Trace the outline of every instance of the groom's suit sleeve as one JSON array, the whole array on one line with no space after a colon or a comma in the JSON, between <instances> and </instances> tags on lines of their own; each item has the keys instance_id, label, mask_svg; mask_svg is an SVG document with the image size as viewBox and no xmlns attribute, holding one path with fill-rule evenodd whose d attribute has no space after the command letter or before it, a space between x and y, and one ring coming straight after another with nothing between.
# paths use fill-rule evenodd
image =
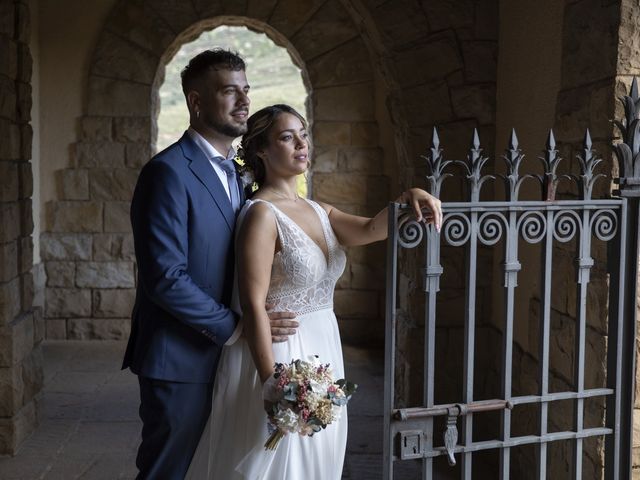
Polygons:
<instances>
[{"instance_id":1,"label":"groom's suit sleeve","mask_svg":"<svg viewBox=\"0 0 640 480\"><path fill-rule=\"evenodd\" d=\"M138 265L142 286L153 302L180 321L190 326L209 338L219 345L223 345L232 335L236 326L237 318L233 311L215 300L196 285L187 271L188 239L188 199L185 186L178 174L172 167L163 162L149 162L141 172L132 203L131 217Z\"/></svg>"}]
</instances>

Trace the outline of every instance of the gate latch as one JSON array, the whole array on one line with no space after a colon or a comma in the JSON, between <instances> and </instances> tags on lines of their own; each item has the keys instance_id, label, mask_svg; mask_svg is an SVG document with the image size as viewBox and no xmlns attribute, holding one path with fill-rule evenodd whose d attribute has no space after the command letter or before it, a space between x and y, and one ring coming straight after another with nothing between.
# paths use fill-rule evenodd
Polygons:
<instances>
[{"instance_id":1,"label":"gate latch","mask_svg":"<svg viewBox=\"0 0 640 480\"><path fill-rule=\"evenodd\" d=\"M511 401L495 399L479 401L466 404L453 404L441 405L425 408L408 408L395 410L393 416L396 421L402 421L446 415L446 428L443 434L444 444L448 462L451 467L456 465L454 453L458 441L457 418L472 413L486 412L514 408ZM422 458L425 453L423 443L423 436L432 434L418 430L400 431L400 460Z\"/></svg>"}]
</instances>

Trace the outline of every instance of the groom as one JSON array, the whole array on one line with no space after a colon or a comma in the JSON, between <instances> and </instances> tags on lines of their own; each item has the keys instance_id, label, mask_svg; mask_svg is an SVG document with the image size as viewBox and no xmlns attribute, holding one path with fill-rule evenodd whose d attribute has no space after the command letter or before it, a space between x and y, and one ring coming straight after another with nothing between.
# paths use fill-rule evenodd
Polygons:
<instances>
[{"instance_id":1,"label":"groom","mask_svg":"<svg viewBox=\"0 0 640 480\"><path fill-rule=\"evenodd\" d=\"M137 294L132 316L132 327L123 365L139 376L141 405L139 412L143 423L141 444L137 454L138 479L183 480L210 412L214 375L223 344L233 343L240 333L237 315L229 308L233 286L234 255L233 249L236 214L244 201L243 187L234 167L232 141L246 132L249 103L245 64L239 56L226 50L216 49L204 51L192 59L182 73L182 85L190 115L190 126L181 139L151 159L141 171L132 200L131 215L138 272ZM270 314L274 338L292 333L297 324L290 313Z\"/></svg>"}]
</instances>

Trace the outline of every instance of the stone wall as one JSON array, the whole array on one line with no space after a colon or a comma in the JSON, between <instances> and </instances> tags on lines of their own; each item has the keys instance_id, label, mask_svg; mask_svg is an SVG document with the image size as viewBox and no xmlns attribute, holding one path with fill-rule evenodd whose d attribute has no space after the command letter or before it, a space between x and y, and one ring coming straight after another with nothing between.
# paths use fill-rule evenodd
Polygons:
<instances>
[{"instance_id":1,"label":"stone wall","mask_svg":"<svg viewBox=\"0 0 640 480\"><path fill-rule=\"evenodd\" d=\"M31 145L32 132L30 124L31 104L31 79L32 61L28 44L30 32L30 16L27 4L21 1L1 0L0 5L0 454L14 454L21 441L37 426L37 400L43 384L41 342L45 331L41 310L33 308L34 286L33 248L31 235L33 227L31 198L32 194Z\"/></svg>"},{"instance_id":2,"label":"stone wall","mask_svg":"<svg viewBox=\"0 0 640 480\"><path fill-rule=\"evenodd\" d=\"M204 29L220 24L243 25L266 33L277 43L286 47L301 66L311 95L311 123L315 149L311 185L312 197L333 204L349 212L371 214L383 207L389 197L389 181L384 172L384 160L375 108L376 89L368 45L342 4L338 0L293 2L285 0L270 2L171 2L150 0L133 2L117 2L105 24L90 62L85 113L79 121L79 136L72 147L68 168L57 172L58 199L49 203L40 246L47 275L45 316L47 338L92 339L127 338L136 277L128 209L138 170L150 157L154 140L157 89L167 60L178 47ZM379 248L353 250L336 295L336 309L345 339L356 341L380 340L382 325L383 274Z\"/></svg>"}]
</instances>

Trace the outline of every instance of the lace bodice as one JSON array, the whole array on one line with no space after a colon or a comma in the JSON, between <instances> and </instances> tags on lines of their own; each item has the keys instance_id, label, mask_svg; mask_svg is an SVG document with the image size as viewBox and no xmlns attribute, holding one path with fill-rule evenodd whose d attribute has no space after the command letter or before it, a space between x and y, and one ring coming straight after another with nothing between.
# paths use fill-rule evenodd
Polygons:
<instances>
[{"instance_id":1,"label":"lace bodice","mask_svg":"<svg viewBox=\"0 0 640 480\"><path fill-rule=\"evenodd\" d=\"M272 267L271 279L266 302L274 304L273 311L294 311L298 316L311 312L333 307L333 293L337 281L344 271L346 260L346 256L333 231L326 211L315 202L305 199L314 209L320 220L328 250L328 259L321 248L292 219L270 202L259 200L248 200L244 208L248 210L253 203L264 202L274 212L281 249L275 256Z\"/></svg>"}]
</instances>

